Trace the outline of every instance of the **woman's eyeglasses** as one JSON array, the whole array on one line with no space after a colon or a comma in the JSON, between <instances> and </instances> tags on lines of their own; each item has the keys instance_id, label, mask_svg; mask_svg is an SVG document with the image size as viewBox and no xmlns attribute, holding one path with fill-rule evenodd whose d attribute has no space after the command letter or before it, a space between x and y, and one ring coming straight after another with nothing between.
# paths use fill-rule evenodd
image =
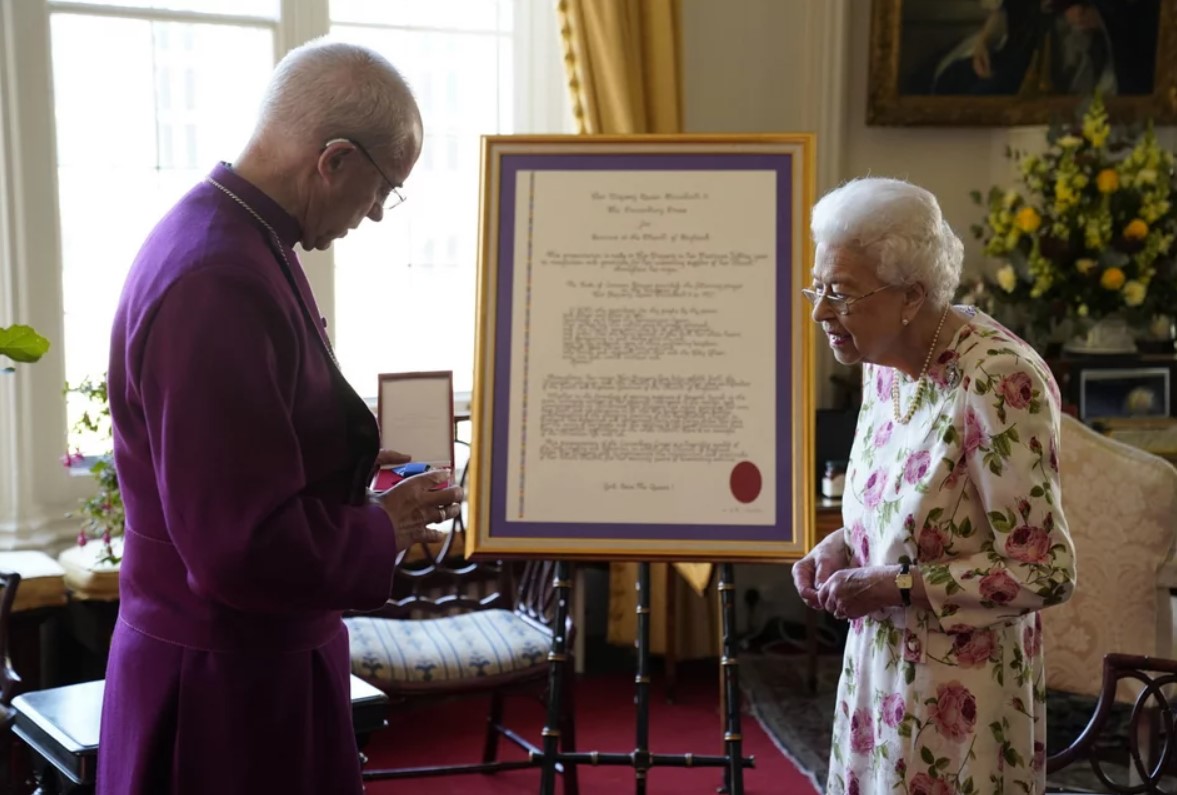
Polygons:
<instances>
[{"instance_id":1,"label":"woman's eyeglasses","mask_svg":"<svg viewBox=\"0 0 1177 795\"><path fill-rule=\"evenodd\" d=\"M824 300L836 314L843 316L850 314L850 307L856 303L884 290L888 289L897 285L884 285L859 296L847 296L830 293L824 290L820 291L808 288L801 289L801 293L815 308L820 301Z\"/></svg>"}]
</instances>

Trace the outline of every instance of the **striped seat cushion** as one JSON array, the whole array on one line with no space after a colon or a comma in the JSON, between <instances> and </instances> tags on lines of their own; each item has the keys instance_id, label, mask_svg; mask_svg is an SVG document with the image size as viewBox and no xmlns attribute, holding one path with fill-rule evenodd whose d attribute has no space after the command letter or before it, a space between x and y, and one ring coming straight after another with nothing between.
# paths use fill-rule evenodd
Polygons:
<instances>
[{"instance_id":1,"label":"striped seat cushion","mask_svg":"<svg viewBox=\"0 0 1177 795\"><path fill-rule=\"evenodd\" d=\"M551 637L510 611L497 609L424 620L394 620L370 617L353 617L345 619L350 635L351 670L355 675L383 689L429 688L430 683L445 682L449 684L512 673L544 664L551 644Z\"/></svg>"}]
</instances>

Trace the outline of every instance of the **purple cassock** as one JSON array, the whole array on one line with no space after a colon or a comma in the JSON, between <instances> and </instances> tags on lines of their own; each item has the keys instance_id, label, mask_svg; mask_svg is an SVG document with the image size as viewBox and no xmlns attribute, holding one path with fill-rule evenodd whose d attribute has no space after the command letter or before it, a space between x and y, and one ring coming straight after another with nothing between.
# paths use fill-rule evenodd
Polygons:
<instances>
[{"instance_id":1,"label":"purple cassock","mask_svg":"<svg viewBox=\"0 0 1177 795\"><path fill-rule=\"evenodd\" d=\"M285 795L348 795L362 790L350 709L348 637L340 611L378 608L389 596L396 549L392 524L380 506L366 503L365 490L380 442L375 418L335 365L309 285L292 248L299 236L299 224L270 198L222 164L209 175L238 199L206 180L192 190L157 224L130 270L114 324L108 380L116 462L127 518L120 612L109 659L101 727L97 793L104 795L227 795L264 792Z\"/></svg>"}]
</instances>

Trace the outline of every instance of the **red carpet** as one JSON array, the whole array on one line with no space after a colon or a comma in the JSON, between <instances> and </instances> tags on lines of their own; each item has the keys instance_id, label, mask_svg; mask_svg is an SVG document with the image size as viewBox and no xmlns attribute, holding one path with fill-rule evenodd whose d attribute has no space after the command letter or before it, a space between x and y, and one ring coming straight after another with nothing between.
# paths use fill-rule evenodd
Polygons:
<instances>
[{"instance_id":1,"label":"red carpet","mask_svg":"<svg viewBox=\"0 0 1177 795\"><path fill-rule=\"evenodd\" d=\"M365 751L370 757L368 768L479 761L482 748L486 701L478 698L440 703L391 715L391 727L374 735ZM680 676L677 703L668 705L656 681L651 702L650 747L656 753L722 754L722 736L718 710L718 681L713 668ZM632 675L589 676L576 684L578 751L625 752L633 750L635 731L634 685ZM418 793L441 795L536 795L539 784L539 771L527 769L489 775L477 774L368 783L367 795ZM745 795L814 795L811 782L784 757L750 714L741 716L745 755L755 756L756 767L744 770ZM648 795L711 794L722 781L721 768L654 768L649 772ZM579 771L581 792L588 795L634 792L634 770L629 767L581 767ZM518 698L507 701L505 722L535 742L543 725L543 708L533 700ZM500 747L505 758L524 758L521 750L504 739Z\"/></svg>"}]
</instances>

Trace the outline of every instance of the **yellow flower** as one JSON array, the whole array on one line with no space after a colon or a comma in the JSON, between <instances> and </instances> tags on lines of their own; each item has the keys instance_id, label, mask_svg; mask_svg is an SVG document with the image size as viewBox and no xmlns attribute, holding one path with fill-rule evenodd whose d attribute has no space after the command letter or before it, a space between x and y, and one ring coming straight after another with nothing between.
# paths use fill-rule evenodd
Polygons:
<instances>
[{"instance_id":1,"label":"yellow flower","mask_svg":"<svg viewBox=\"0 0 1177 795\"><path fill-rule=\"evenodd\" d=\"M1136 175L1136 179L1139 183L1147 185L1152 185L1156 183L1157 176L1157 172L1152 169L1145 168L1140 170Z\"/></svg>"},{"instance_id":2,"label":"yellow flower","mask_svg":"<svg viewBox=\"0 0 1177 795\"><path fill-rule=\"evenodd\" d=\"M1016 227L1027 233L1033 234L1041 226L1041 217L1037 211L1032 207L1027 206L1022 208L1016 213L1015 221Z\"/></svg>"},{"instance_id":3,"label":"yellow flower","mask_svg":"<svg viewBox=\"0 0 1177 795\"><path fill-rule=\"evenodd\" d=\"M1100 193L1107 194L1114 192L1119 186L1119 177L1115 170L1110 168L1105 168L1098 173L1096 180L1098 189Z\"/></svg>"},{"instance_id":4,"label":"yellow flower","mask_svg":"<svg viewBox=\"0 0 1177 795\"><path fill-rule=\"evenodd\" d=\"M1148 235L1149 227L1147 223L1141 219L1135 219L1127 224L1123 231L1124 237L1129 240L1142 240Z\"/></svg>"},{"instance_id":5,"label":"yellow flower","mask_svg":"<svg viewBox=\"0 0 1177 795\"><path fill-rule=\"evenodd\" d=\"M1085 275L1092 271L1096 267L1097 263L1094 259L1086 258L1082 258L1075 261L1075 266L1079 273Z\"/></svg>"},{"instance_id":6,"label":"yellow flower","mask_svg":"<svg viewBox=\"0 0 1177 795\"><path fill-rule=\"evenodd\" d=\"M1124 284L1122 293L1123 299L1126 305L1135 307L1142 304L1147 294L1147 287L1139 281L1135 280L1129 280Z\"/></svg>"},{"instance_id":7,"label":"yellow flower","mask_svg":"<svg viewBox=\"0 0 1177 795\"><path fill-rule=\"evenodd\" d=\"M1077 313L1080 317L1084 317L1088 316L1089 310L1086 304L1081 304L1077 309Z\"/></svg>"},{"instance_id":8,"label":"yellow flower","mask_svg":"<svg viewBox=\"0 0 1177 795\"><path fill-rule=\"evenodd\" d=\"M1112 266L1105 270L1100 277L1100 285L1107 290L1115 291L1119 290L1124 286L1126 277L1123 271L1120 268Z\"/></svg>"},{"instance_id":9,"label":"yellow flower","mask_svg":"<svg viewBox=\"0 0 1177 795\"><path fill-rule=\"evenodd\" d=\"M1068 134L1059 138L1057 144L1064 149L1076 148L1083 143L1082 139L1076 136Z\"/></svg>"},{"instance_id":10,"label":"yellow flower","mask_svg":"<svg viewBox=\"0 0 1177 795\"><path fill-rule=\"evenodd\" d=\"M996 272L995 277L999 286L1008 293L1012 293L1016 287L1017 283L1017 277L1015 269L1010 264L1006 264Z\"/></svg>"}]
</instances>

